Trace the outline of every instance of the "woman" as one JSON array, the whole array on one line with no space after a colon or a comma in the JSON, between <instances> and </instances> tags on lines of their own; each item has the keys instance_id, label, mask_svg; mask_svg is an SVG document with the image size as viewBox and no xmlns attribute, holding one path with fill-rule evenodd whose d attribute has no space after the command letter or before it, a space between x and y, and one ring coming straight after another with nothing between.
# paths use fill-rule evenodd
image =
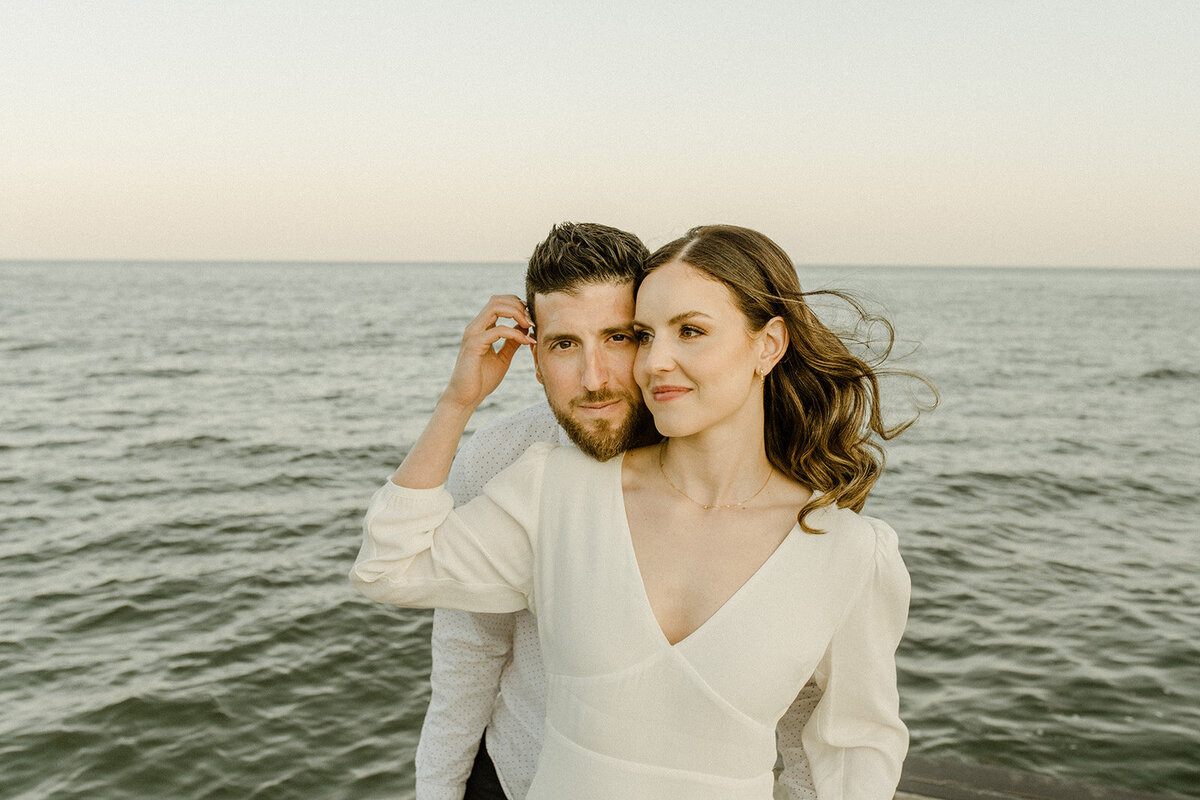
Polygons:
<instances>
[{"instance_id":1,"label":"woman","mask_svg":"<svg viewBox=\"0 0 1200 800\"><path fill-rule=\"evenodd\" d=\"M700 227L655 252L637 289L635 377L665 441L600 463L571 448L537 445L489 485L484 496L455 511L441 488L468 414L499 381L512 351L531 340L524 328L496 328L494 338L507 340L497 357L463 354L431 424L368 511L363 546L351 577L365 594L384 603L501 612L530 607L537 615L549 683L546 739L529 800L571 798L673 800L765 800L772 796L776 723L811 676L825 691L804 733L803 744L821 800L892 798L907 745L907 732L898 715L894 654L906 620L909 584L894 532L882 522L857 515L882 466L873 436L887 439L899 432L880 423L875 372L811 314L786 254L762 234L730 226Z\"/></svg>"}]
</instances>

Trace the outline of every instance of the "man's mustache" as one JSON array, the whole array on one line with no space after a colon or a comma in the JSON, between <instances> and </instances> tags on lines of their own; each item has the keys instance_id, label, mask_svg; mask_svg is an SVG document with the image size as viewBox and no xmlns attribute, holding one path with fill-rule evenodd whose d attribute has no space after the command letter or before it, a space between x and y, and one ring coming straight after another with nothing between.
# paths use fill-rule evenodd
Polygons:
<instances>
[{"instance_id":1,"label":"man's mustache","mask_svg":"<svg viewBox=\"0 0 1200 800\"><path fill-rule=\"evenodd\" d=\"M588 391L572 400L572 405L595 404L609 402L615 400L630 400L630 394L609 390L602 390L600 391Z\"/></svg>"}]
</instances>

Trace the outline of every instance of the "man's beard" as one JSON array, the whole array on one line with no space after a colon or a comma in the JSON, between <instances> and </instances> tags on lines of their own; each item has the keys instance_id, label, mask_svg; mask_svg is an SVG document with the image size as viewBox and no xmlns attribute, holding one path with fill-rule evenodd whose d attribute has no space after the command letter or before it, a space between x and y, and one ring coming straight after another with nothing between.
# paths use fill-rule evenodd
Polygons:
<instances>
[{"instance_id":1,"label":"man's beard","mask_svg":"<svg viewBox=\"0 0 1200 800\"><path fill-rule=\"evenodd\" d=\"M595 425L586 425L570 415L570 407L564 408L550 402L551 408L559 424L580 450L599 461L605 461L632 448L656 442L659 438L649 411L638 396L615 391L600 391L586 393L571 400L570 404L588 404L601 403L615 399L625 401L630 410L626 417L613 428L602 420Z\"/></svg>"}]
</instances>

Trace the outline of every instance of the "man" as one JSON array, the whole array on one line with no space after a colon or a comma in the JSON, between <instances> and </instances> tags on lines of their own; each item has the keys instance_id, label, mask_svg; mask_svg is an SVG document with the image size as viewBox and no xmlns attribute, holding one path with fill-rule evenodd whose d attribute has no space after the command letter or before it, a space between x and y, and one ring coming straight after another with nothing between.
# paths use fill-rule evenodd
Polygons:
<instances>
[{"instance_id":1,"label":"man","mask_svg":"<svg viewBox=\"0 0 1200 800\"><path fill-rule=\"evenodd\" d=\"M535 327L534 366L547 400L481 428L458 452L446 486L459 505L480 494L485 483L519 457L533 442L550 441L577 447L601 461L658 438L631 373L637 348L632 331L634 279L650 253L634 235L601 225L562 223L534 250L526 275L526 307ZM546 682L534 617L527 610L511 614L479 614L438 609L433 617L431 697L417 752L417 800L525 800L542 745L546 700ZM812 683L800 695L779 725L779 746L785 766L776 795L794 800L816 798L798 737L820 694ZM496 311L517 300L495 297L481 316L512 316Z\"/></svg>"}]
</instances>

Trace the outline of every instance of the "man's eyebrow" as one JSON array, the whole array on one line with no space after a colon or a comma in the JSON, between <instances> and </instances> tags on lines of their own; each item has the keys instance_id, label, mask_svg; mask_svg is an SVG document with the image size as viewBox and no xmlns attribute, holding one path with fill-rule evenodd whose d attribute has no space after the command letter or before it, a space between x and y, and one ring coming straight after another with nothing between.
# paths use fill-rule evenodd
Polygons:
<instances>
[{"instance_id":1,"label":"man's eyebrow","mask_svg":"<svg viewBox=\"0 0 1200 800\"><path fill-rule=\"evenodd\" d=\"M618 333L628 333L632 330L634 323L631 321L630 323L625 325L611 326L604 329L600 332L602 336L606 336Z\"/></svg>"},{"instance_id":2,"label":"man's eyebrow","mask_svg":"<svg viewBox=\"0 0 1200 800\"><path fill-rule=\"evenodd\" d=\"M562 332L542 332L537 338L541 341L556 341L567 340L578 341L580 337L573 333L564 331Z\"/></svg>"}]
</instances>

